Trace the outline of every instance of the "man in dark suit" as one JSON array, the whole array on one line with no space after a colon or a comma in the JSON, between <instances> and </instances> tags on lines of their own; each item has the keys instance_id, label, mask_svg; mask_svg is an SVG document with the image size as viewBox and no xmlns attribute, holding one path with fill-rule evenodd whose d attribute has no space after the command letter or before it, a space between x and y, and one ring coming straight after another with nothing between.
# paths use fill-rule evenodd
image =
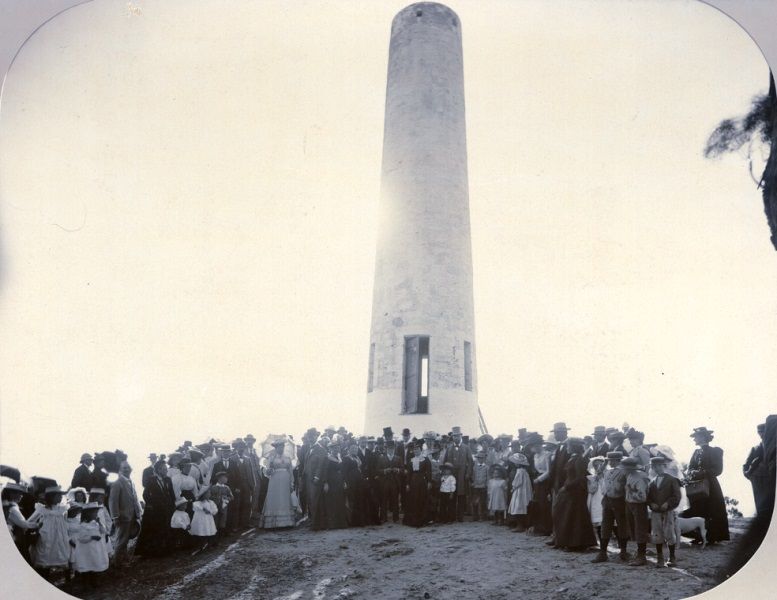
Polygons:
<instances>
[{"instance_id":1,"label":"man in dark suit","mask_svg":"<svg viewBox=\"0 0 777 600\"><path fill-rule=\"evenodd\" d=\"M304 476L305 484L308 494L308 508L310 516L312 530L322 530L326 525L324 501L322 497L326 465L328 458L327 448L330 439L323 435L312 447L306 461Z\"/></svg>"},{"instance_id":2,"label":"man in dark suit","mask_svg":"<svg viewBox=\"0 0 777 600\"><path fill-rule=\"evenodd\" d=\"M552 505L555 506L557 496L559 491L563 486L565 482L566 474L565 468L570 456L567 446L568 428L564 422L558 422L554 424L552 432L555 441L558 445L553 457L550 469L550 473ZM546 545L555 546L555 528L556 524L554 522L554 533L550 540L546 541Z\"/></svg>"},{"instance_id":3,"label":"man in dark suit","mask_svg":"<svg viewBox=\"0 0 777 600\"><path fill-rule=\"evenodd\" d=\"M144 489L149 487L156 477L154 467L157 461L157 456L155 453L151 453L148 457L151 464L143 470L142 475L142 485Z\"/></svg>"},{"instance_id":4,"label":"man in dark suit","mask_svg":"<svg viewBox=\"0 0 777 600\"><path fill-rule=\"evenodd\" d=\"M448 446L441 457L440 461L442 465L447 462L453 465L453 474L456 479L456 490L455 494L456 508L456 517L457 521L462 522L467 504L467 499L468 483L471 479L474 462L472 454L468 445L463 443L463 437L459 425L452 428L452 435L453 443Z\"/></svg>"},{"instance_id":5,"label":"man in dark suit","mask_svg":"<svg viewBox=\"0 0 777 600\"><path fill-rule=\"evenodd\" d=\"M88 491L92 486L92 473L90 469L93 463L92 455L88 453L85 453L81 455L79 466L74 471L70 488L81 487Z\"/></svg>"},{"instance_id":6,"label":"man in dark suit","mask_svg":"<svg viewBox=\"0 0 777 600\"><path fill-rule=\"evenodd\" d=\"M115 562L117 566L123 566L127 561L127 545L130 538L132 529L136 526L142 512L134 485L130 479L131 467L127 461L123 461L119 468L119 477L111 486L111 491L109 501L109 511L111 515L116 529L115 536Z\"/></svg>"},{"instance_id":7,"label":"man in dark suit","mask_svg":"<svg viewBox=\"0 0 777 600\"><path fill-rule=\"evenodd\" d=\"M214 464L212 473L225 472L228 478L228 485L233 495L233 499L228 508L226 530L232 532L236 532L239 524L240 500L242 489L244 487L242 479L242 469L237 460L237 454L232 452L229 447L221 448L221 460Z\"/></svg>"},{"instance_id":8,"label":"man in dark suit","mask_svg":"<svg viewBox=\"0 0 777 600\"><path fill-rule=\"evenodd\" d=\"M399 493L403 482L404 464L401 457L397 452L396 443L389 439L386 443L386 453L378 456L377 469L380 482L381 495L380 500L380 521L384 524L388 519L388 512L391 511L393 523L399 521Z\"/></svg>"},{"instance_id":9,"label":"man in dark suit","mask_svg":"<svg viewBox=\"0 0 777 600\"><path fill-rule=\"evenodd\" d=\"M233 445L238 453L236 458L241 477L242 486L240 491L241 499L239 503L238 520L238 524L240 528L245 528L249 526L252 510L254 494L257 492L257 473L253 462L247 452L247 445L245 441L241 439L237 439Z\"/></svg>"},{"instance_id":10,"label":"man in dark suit","mask_svg":"<svg viewBox=\"0 0 777 600\"><path fill-rule=\"evenodd\" d=\"M376 525L380 523L380 516L379 512L380 500L380 479L377 471L378 467L378 454L375 448L375 439L372 437L367 437L363 452L363 458L362 473L364 478L365 512L365 522L369 525Z\"/></svg>"},{"instance_id":11,"label":"man in dark suit","mask_svg":"<svg viewBox=\"0 0 777 600\"><path fill-rule=\"evenodd\" d=\"M586 450L585 457L590 460L591 458L599 456L606 458L607 454L610 450L610 446L606 439L607 434L605 426L596 426L592 435L593 439L592 445Z\"/></svg>"}]
</instances>

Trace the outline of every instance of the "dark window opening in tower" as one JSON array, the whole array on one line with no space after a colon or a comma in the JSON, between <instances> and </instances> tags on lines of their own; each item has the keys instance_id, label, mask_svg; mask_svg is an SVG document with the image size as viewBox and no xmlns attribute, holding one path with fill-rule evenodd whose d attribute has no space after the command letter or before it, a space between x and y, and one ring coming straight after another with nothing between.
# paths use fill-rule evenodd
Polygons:
<instances>
[{"instance_id":1,"label":"dark window opening in tower","mask_svg":"<svg viewBox=\"0 0 777 600\"><path fill-rule=\"evenodd\" d=\"M370 345L369 357L368 374L368 393L373 391L374 370L375 352L375 342Z\"/></svg>"},{"instance_id":2,"label":"dark window opening in tower","mask_svg":"<svg viewBox=\"0 0 777 600\"><path fill-rule=\"evenodd\" d=\"M473 391L472 376L472 354L471 343L465 340L464 345L464 366L465 372L464 383L465 391Z\"/></svg>"},{"instance_id":3,"label":"dark window opening in tower","mask_svg":"<svg viewBox=\"0 0 777 600\"><path fill-rule=\"evenodd\" d=\"M402 412L408 414L426 414L429 410L429 336L407 336L405 340L403 375L403 401Z\"/></svg>"},{"instance_id":4,"label":"dark window opening in tower","mask_svg":"<svg viewBox=\"0 0 777 600\"><path fill-rule=\"evenodd\" d=\"M421 17L423 13L421 10L419 10L416 12L416 16L418 17Z\"/></svg>"}]
</instances>

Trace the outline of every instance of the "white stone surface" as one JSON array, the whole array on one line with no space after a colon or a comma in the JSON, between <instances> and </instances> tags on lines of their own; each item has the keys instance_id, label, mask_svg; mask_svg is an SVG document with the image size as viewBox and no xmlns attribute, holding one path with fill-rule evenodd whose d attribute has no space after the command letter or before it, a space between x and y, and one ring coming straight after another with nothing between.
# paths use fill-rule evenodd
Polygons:
<instances>
[{"instance_id":1,"label":"white stone surface","mask_svg":"<svg viewBox=\"0 0 777 600\"><path fill-rule=\"evenodd\" d=\"M428 428L447 433L452 425L460 425L466 433L480 433L477 411L476 345L474 322L461 28L457 15L447 7L433 3L418 3L401 10L394 19L391 32L385 117L380 209L370 342L375 344L372 392L367 394L365 433L374 435L390 424L396 432L407 426L416 433ZM429 415L402 414L402 380L405 336L422 335L430 336ZM465 391L464 341L472 343L472 391Z\"/></svg>"}]
</instances>

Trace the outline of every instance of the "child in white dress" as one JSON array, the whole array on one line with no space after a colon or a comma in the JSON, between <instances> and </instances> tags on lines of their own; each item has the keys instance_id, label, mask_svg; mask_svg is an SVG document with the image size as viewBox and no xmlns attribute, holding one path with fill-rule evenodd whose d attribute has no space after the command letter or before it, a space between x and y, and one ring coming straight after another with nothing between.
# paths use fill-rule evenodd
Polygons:
<instances>
[{"instance_id":1,"label":"child in white dress","mask_svg":"<svg viewBox=\"0 0 777 600\"><path fill-rule=\"evenodd\" d=\"M191 523L190 534L202 540L202 548L206 547L210 538L216 535L217 531L214 515L218 513L218 509L216 505L210 498L210 490L209 486L205 486L199 491L198 500L193 503L193 518Z\"/></svg>"},{"instance_id":2,"label":"child in white dress","mask_svg":"<svg viewBox=\"0 0 777 600\"><path fill-rule=\"evenodd\" d=\"M504 469L500 464L493 467L492 475L488 482L488 509L494 517L494 525L502 525L505 521L505 511L507 507L507 489L506 474Z\"/></svg>"},{"instance_id":3,"label":"child in white dress","mask_svg":"<svg viewBox=\"0 0 777 600\"><path fill-rule=\"evenodd\" d=\"M512 494L508 512L515 520L517 532L525 532L528 526L527 517L529 504L532 498L532 485L530 477L527 470L529 464L527 456L522 453L514 453L508 460L516 465L516 471L512 483Z\"/></svg>"},{"instance_id":4,"label":"child in white dress","mask_svg":"<svg viewBox=\"0 0 777 600\"><path fill-rule=\"evenodd\" d=\"M80 528L76 536L76 545L74 553L74 570L82 576L86 584L93 587L96 583L97 574L106 571L109 565L109 560L105 530L98 518L100 507L98 503L92 502L85 505L82 512Z\"/></svg>"},{"instance_id":5,"label":"child in white dress","mask_svg":"<svg viewBox=\"0 0 777 600\"><path fill-rule=\"evenodd\" d=\"M67 510L67 520L68 540L70 548L69 551L68 570L66 573L66 579L69 580L75 568L75 554L76 542L81 526L81 516L83 504L77 503L72 503Z\"/></svg>"},{"instance_id":6,"label":"child in white dress","mask_svg":"<svg viewBox=\"0 0 777 600\"><path fill-rule=\"evenodd\" d=\"M109 559L112 559L114 554L113 542L111 536L114 527L110 513L104 504L105 492L104 488L92 488L89 493L89 502L94 502L98 504L97 520L103 527L105 534L105 538Z\"/></svg>"},{"instance_id":7,"label":"child in white dress","mask_svg":"<svg viewBox=\"0 0 777 600\"><path fill-rule=\"evenodd\" d=\"M32 524L40 524L37 542L32 546L30 554L35 568L47 575L52 568L68 569L70 550L65 506L61 506L63 491L57 486L45 488L44 504L36 504L35 511L27 521Z\"/></svg>"},{"instance_id":8,"label":"child in white dress","mask_svg":"<svg viewBox=\"0 0 777 600\"><path fill-rule=\"evenodd\" d=\"M171 518L171 522L170 526L173 530L173 534L176 548L182 549L189 547L189 536L188 532L191 524L189 515L186 511L188 500L185 498L179 498L175 504L175 510Z\"/></svg>"}]
</instances>

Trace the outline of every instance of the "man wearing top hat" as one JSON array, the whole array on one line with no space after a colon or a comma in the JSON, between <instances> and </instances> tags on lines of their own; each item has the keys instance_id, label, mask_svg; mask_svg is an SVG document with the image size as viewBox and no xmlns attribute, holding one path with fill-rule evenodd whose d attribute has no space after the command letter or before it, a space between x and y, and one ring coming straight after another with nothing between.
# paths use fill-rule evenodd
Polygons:
<instances>
[{"instance_id":1,"label":"man wearing top hat","mask_svg":"<svg viewBox=\"0 0 777 600\"><path fill-rule=\"evenodd\" d=\"M586 452L585 457L590 460L591 458L599 456L604 458L610 450L610 446L606 440L607 434L606 428L600 424L594 428L592 435L593 441L591 446Z\"/></svg>"},{"instance_id":2,"label":"man wearing top hat","mask_svg":"<svg viewBox=\"0 0 777 600\"><path fill-rule=\"evenodd\" d=\"M570 457L566 442L569 429L564 422L558 422L554 424L552 432L553 440L557 445L553 455L552 460L549 479L551 483L551 503L554 510L559 490L562 488L565 482L566 472L565 468ZM551 539L546 542L547 545L556 546L555 535L556 523L553 522L554 533Z\"/></svg>"},{"instance_id":3,"label":"man wearing top hat","mask_svg":"<svg viewBox=\"0 0 777 600\"><path fill-rule=\"evenodd\" d=\"M469 448L462 443L462 437L461 427L457 426L452 428L452 442L446 449L440 459L442 464L449 463L453 466L453 474L457 482L461 482L461 485L457 485L454 497L455 507L455 513L457 521L462 522L467 504L467 498L468 486L466 483L470 481L474 463L472 455Z\"/></svg>"},{"instance_id":4,"label":"man wearing top hat","mask_svg":"<svg viewBox=\"0 0 777 600\"><path fill-rule=\"evenodd\" d=\"M406 470L404 467L409 461L414 450L414 444L411 438L411 432L409 428L403 428L401 435L401 441L397 441L396 452L400 457L403 467L400 485L400 509L403 514L405 513L406 491Z\"/></svg>"},{"instance_id":5,"label":"man wearing top hat","mask_svg":"<svg viewBox=\"0 0 777 600\"><path fill-rule=\"evenodd\" d=\"M88 453L82 453L79 466L74 471L70 488L82 487L88 490L92 485L92 473L90 469L93 463L92 455Z\"/></svg>"},{"instance_id":6,"label":"man wearing top hat","mask_svg":"<svg viewBox=\"0 0 777 600\"><path fill-rule=\"evenodd\" d=\"M304 471L305 485L308 492L308 509L312 531L326 528L326 517L323 496L323 488L325 476L325 471L328 459L328 446L330 438L322 435L312 447L307 458Z\"/></svg>"},{"instance_id":7,"label":"man wearing top hat","mask_svg":"<svg viewBox=\"0 0 777 600\"><path fill-rule=\"evenodd\" d=\"M396 523L399 519L399 499L400 487L403 483L403 476L405 469L401 456L397 453L395 440L386 440L386 452L378 457L377 469L381 484L380 519L381 523L388 521L388 512L392 512L392 520Z\"/></svg>"}]
</instances>

